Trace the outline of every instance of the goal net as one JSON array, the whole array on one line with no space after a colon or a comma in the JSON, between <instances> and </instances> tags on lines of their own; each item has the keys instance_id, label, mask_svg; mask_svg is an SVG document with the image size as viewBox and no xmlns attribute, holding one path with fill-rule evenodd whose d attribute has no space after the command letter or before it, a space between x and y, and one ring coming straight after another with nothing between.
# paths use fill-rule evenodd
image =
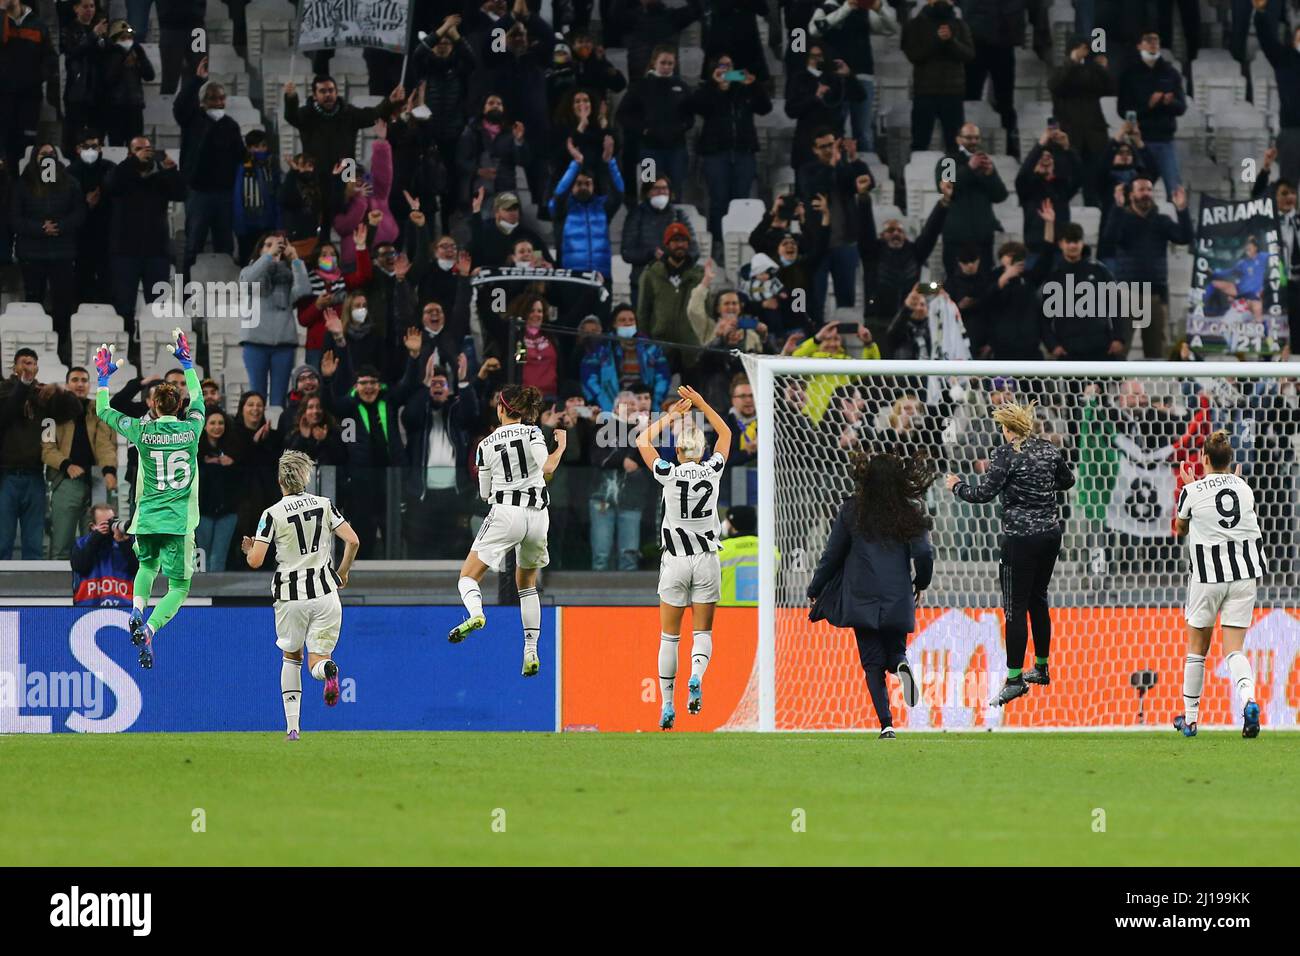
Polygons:
<instances>
[{"instance_id":1,"label":"goal net","mask_svg":"<svg viewBox=\"0 0 1300 956\"><path fill-rule=\"evenodd\" d=\"M1300 622L1292 615L1300 597L1297 560L1297 451L1300 447L1300 368L1283 363L1040 363L848 361L746 357L758 405L760 539L777 545L761 549L758 651L749 688L727 725L728 729L833 730L878 727L851 633L809 620L806 591L841 501L851 494L850 460L857 451L924 452L939 471L976 479L1001 436L989 413L1001 401L1037 399L1040 433L1061 448L1078 476L1074 488L1060 495L1065 538L1052 583L1052 683L1000 710L987 705L1005 677L1006 661L998 579L1000 507L962 503L936 481L924 503L933 520L935 572L909 643L908 658L922 680L922 701L907 709L894 677L888 678L896 725L915 729L1058 728L1165 728L1180 710L1186 636L1182 612L1187 576L1185 546L1175 535L1174 518L1180 463L1197 463L1202 442L1217 428L1229 432L1243 476L1255 491L1268 571L1246 641L1266 727L1295 727L1300 703ZM1202 726L1239 723L1230 680L1215 635L1200 712Z\"/></svg>"}]
</instances>

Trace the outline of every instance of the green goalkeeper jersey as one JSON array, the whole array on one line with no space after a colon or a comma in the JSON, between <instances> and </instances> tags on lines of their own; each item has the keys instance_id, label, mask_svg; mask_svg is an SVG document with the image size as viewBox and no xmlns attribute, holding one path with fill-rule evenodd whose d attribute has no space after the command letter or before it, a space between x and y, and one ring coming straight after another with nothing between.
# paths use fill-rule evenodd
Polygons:
<instances>
[{"instance_id":1,"label":"green goalkeeper jersey","mask_svg":"<svg viewBox=\"0 0 1300 956\"><path fill-rule=\"evenodd\" d=\"M110 407L107 387L97 391L96 410L99 417L133 444L139 452L138 470L133 490L135 505L129 531L136 535L159 534L184 535L193 532L199 521L198 494L198 447L206 419L201 387L195 371L185 370L185 379L189 394L189 408L184 418L172 416L135 418L126 416Z\"/></svg>"}]
</instances>

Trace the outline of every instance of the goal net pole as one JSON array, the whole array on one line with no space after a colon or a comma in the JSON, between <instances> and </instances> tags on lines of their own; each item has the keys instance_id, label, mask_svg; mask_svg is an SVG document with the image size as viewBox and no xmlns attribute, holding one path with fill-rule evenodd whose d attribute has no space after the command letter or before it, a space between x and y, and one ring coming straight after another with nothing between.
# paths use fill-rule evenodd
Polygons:
<instances>
[{"instance_id":1,"label":"goal net pole","mask_svg":"<svg viewBox=\"0 0 1300 956\"><path fill-rule=\"evenodd\" d=\"M1300 367L1282 363L1218 361L1207 362L1033 361L1005 362L985 361L837 360L744 355L743 359L755 393L760 453L757 458L758 486L759 574L757 656L757 729L765 733L777 730L777 583L780 559L777 545L777 444L776 391L783 377L831 375L877 379L908 376L977 379L1000 377L1127 379L1131 378L1191 378L1272 379L1300 376ZM819 555L808 555L814 566Z\"/></svg>"}]
</instances>

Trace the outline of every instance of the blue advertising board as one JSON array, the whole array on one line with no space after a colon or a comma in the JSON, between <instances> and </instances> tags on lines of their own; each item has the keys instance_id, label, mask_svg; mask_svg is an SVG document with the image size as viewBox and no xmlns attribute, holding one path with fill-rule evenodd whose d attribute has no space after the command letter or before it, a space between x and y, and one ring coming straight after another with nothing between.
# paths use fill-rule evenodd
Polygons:
<instances>
[{"instance_id":1,"label":"blue advertising board","mask_svg":"<svg viewBox=\"0 0 1300 956\"><path fill-rule=\"evenodd\" d=\"M275 643L273 612L269 607L187 607L155 638L156 662L151 670L140 669L129 635L127 610L57 607L0 607L0 733L163 731L283 731L280 679L282 653ZM303 672L302 730L408 730L551 731L556 723L555 610L544 607L539 652L544 668L537 678L521 677L522 637L517 607L487 608L488 626L456 646L446 640L447 631L465 617L460 607L402 606L345 606L343 631L334 655L340 666L342 700L335 708L324 707L321 684Z\"/></svg>"}]
</instances>

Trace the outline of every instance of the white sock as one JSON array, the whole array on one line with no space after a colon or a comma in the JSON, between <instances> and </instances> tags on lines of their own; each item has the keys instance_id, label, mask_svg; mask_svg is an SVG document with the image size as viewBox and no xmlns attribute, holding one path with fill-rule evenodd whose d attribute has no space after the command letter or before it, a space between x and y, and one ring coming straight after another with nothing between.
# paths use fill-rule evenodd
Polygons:
<instances>
[{"instance_id":1,"label":"white sock","mask_svg":"<svg viewBox=\"0 0 1300 956\"><path fill-rule=\"evenodd\" d=\"M293 661L287 658L283 658L281 680L283 706L286 718L287 728L286 732L299 730L299 720L302 683L302 661Z\"/></svg>"},{"instance_id":2,"label":"white sock","mask_svg":"<svg viewBox=\"0 0 1300 956\"><path fill-rule=\"evenodd\" d=\"M1242 707L1254 699L1255 691L1255 685L1252 667L1249 660L1243 653L1238 651L1227 655L1226 663L1235 685L1238 697Z\"/></svg>"},{"instance_id":3,"label":"white sock","mask_svg":"<svg viewBox=\"0 0 1300 956\"><path fill-rule=\"evenodd\" d=\"M471 617L482 615L482 595L479 582L465 575L458 580L458 589L465 607Z\"/></svg>"},{"instance_id":4,"label":"white sock","mask_svg":"<svg viewBox=\"0 0 1300 956\"><path fill-rule=\"evenodd\" d=\"M712 631L694 631L691 654L692 668L692 676L702 678L707 668L712 652Z\"/></svg>"},{"instance_id":5,"label":"white sock","mask_svg":"<svg viewBox=\"0 0 1300 956\"><path fill-rule=\"evenodd\" d=\"M1205 655L1188 654L1185 659L1183 690L1184 708L1184 718L1188 724L1198 722L1199 704L1204 684L1205 664Z\"/></svg>"},{"instance_id":6,"label":"white sock","mask_svg":"<svg viewBox=\"0 0 1300 956\"><path fill-rule=\"evenodd\" d=\"M658 663L660 684L662 700L665 705L672 703L678 664L678 647L681 636L661 633Z\"/></svg>"},{"instance_id":7,"label":"white sock","mask_svg":"<svg viewBox=\"0 0 1300 956\"><path fill-rule=\"evenodd\" d=\"M137 610L143 613L147 605L149 599L149 595L134 594L132 600L133 609Z\"/></svg>"},{"instance_id":8,"label":"white sock","mask_svg":"<svg viewBox=\"0 0 1300 956\"><path fill-rule=\"evenodd\" d=\"M319 661L310 669L311 675L315 680L322 681L326 680L325 667L328 659L323 659Z\"/></svg>"},{"instance_id":9,"label":"white sock","mask_svg":"<svg viewBox=\"0 0 1300 956\"><path fill-rule=\"evenodd\" d=\"M541 607L537 589L533 587L519 590L521 618L524 636L524 649L526 653L530 651L536 652L541 620Z\"/></svg>"}]
</instances>

